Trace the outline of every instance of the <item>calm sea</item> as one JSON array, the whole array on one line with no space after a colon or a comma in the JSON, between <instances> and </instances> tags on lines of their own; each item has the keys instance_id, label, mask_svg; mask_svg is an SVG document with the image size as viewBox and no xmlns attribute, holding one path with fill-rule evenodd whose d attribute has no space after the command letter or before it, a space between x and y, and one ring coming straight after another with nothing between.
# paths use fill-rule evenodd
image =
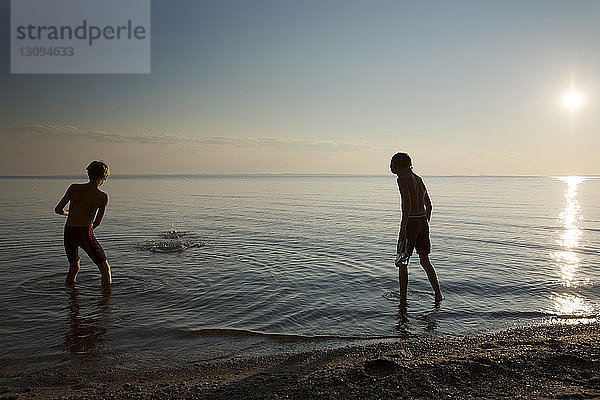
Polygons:
<instances>
[{"instance_id":1,"label":"calm sea","mask_svg":"<svg viewBox=\"0 0 600 400\"><path fill-rule=\"evenodd\" d=\"M103 225L95 232L112 266L114 283L111 294L101 293L99 271L84 253L76 290L63 285L68 266L62 245L63 218L52 211L69 184L82 178L0 178L0 357L5 364L44 365L60 362L80 354L133 354L160 362L198 362L307 347L351 344L363 340L382 340L410 335L458 335L490 332L521 325L544 323L582 323L598 319L600 308L600 179L579 177L425 177L434 206L431 223L432 255L446 299L436 308L430 287L415 255L409 266L408 312L405 319L399 312L397 269L393 264L400 216L400 201L394 176L112 176L102 188L110 194L110 204Z\"/></svg>"}]
</instances>

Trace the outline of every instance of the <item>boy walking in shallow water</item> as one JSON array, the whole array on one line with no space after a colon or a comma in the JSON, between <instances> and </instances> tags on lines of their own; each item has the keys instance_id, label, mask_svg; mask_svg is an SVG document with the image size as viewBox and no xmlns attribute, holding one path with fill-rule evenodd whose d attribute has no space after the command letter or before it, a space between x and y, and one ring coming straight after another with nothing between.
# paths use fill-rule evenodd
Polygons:
<instances>
[{"instance_id":1,"label":"boy walking in shallow water","mask_svg":"<svg viewBox=\"0 0 600 400\"><path fill-rule=\"evenodd\" d=\"M435 293L435 302L443 300L435 270L429 259L431 245L429 235L429 222L432 210L432 204L422 179L412 171L412 161L407 153L396 153L391 160L390 166L391 172L397 175L397 180L402 202L402 218L397 247L396 265L399 269L399 278L401 302L406 303L408 280L408 261L414 249L416 249L420 259L420 264L426 272L430 283Z\"/></svg>"},{"instance_id":2,"label":"boy walking in shallow water","mask_svg":"<svg viewBox=\"0 0 600 400\"><path fill-rule=\"evenodd\" d=\"M83 249L98 267L102 275L101 282L104 287L109 287L112 282L110 266L106 259L104 251L94 236L94 229L99 226L102 221L108 202L108 195L98 189L110 175L108 166L104 163L99 161L94 161L87 166L89 182L85 184L72 184L55 208L55 212L60 215L66 215L67 219L64 231L64 247L70 266L66 281L66 285L74 285L80 266L78 252L79 246ZM70 205L69 210L63 210L69 201Z\"/></svg>"}]
</instances>

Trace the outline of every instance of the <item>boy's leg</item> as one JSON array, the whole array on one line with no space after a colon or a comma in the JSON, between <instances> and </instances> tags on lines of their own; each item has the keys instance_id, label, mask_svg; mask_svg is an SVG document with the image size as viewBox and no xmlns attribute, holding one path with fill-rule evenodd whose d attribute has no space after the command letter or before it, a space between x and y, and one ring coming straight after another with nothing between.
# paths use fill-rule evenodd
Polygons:
<instances>
[{"instance_id":1,"label":"boy's leg","mask_svg":"<svg viewBox=\"0 0 600 400\"><path fill-rule=\"evenodd\" d=\"M101 274L101 278L102 286L107 287L112 284L111 270L103 249L96 239L92 228L90 227L88 231L88 235L84 241L82 247L94 262L97 266Z\"/></svg>"},{"instance_id":2,"label":"boy's leg","mask_svg":"<svg viewBox=\"0 0 600 400\"><path fill-rule=\"evenodd\" d=\"M80 261L78 253L78 244L77 239L74 234L72 228L65 226L64 237L63 241L66 255L69 262L69 271L66 278L65 283L70 286L71 286L75 283L77 275L80 269Z\"/></svg>"},{"instance_id":3,"label":"boy's leg","mask_svg":"<svg viewBox=\"0 0 600 400\"><path fill-rule=\"evenodd\" d=\"M80 269L80 264L79 260L78 260L74 262L70 262L70 265L68 274L66 278L65 283L70 286L74 285L78 273Z\"/></svg>"},{"instance_id":4,"label":"boy's leg","mask_svg":"<svg viewBox=\"0 0 600 400\"><path fill-rule=\"evenodd\" d=\"M112 279L110 266L107 260L105 260L101 263L97 264L98 267L101 273L101 278L102 286L107 287L111 285L112 283Z\"/></svg>"},{"instance_id":5,"label":"boy's leg","mask_svg":"<svg viewBox=\"0 0 600 400\"><path fill-rule=\"evenodd\" d=\"M428 254L419 254L420 262L422 268L426 271L428 279L435 293L435 301L439 301L443 299L443 297L441 293L439 284L436 272L434 268L429 259Z\"/></svg>"},{"instance_id":6,"label":"boy's leg","mask_svg":"<svg viewBox=\"0 0 600 400\"><path fill-rule=\"evenodd\" d=\"M408 266L403 264L399 266L399 277L400 295L400 301L406 303L407 294L408 278Z\"/></svg>"}]
</instances>

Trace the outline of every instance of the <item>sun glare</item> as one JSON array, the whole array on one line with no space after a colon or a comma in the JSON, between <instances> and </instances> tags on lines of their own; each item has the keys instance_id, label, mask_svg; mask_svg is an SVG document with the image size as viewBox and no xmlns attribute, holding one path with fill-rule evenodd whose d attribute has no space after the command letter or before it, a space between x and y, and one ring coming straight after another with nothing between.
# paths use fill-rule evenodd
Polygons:
<instances>
[{"instance_id":1,"label":"sun glare","mask_svg":"<svg viewBox=\"0 0 600 400\"><path fill-rule=\"evenodd\" d=\"M562 102L563 106L569 110L574 111L580 108L584 101L583 95L578 91L573 89L563 95Z\"/></svg>"}]
</instances>

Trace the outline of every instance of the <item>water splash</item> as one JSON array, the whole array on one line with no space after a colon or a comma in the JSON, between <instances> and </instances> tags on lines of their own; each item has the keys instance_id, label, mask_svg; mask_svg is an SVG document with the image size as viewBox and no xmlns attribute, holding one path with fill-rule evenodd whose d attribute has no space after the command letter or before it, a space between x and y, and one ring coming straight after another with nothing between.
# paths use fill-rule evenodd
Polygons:
<instances>
[{"instance_id":1,"label":"water splash","mask_svg":"<svg viewBox=\"0 0 600 400\"><path fill-rule=\"evenodd\" d=\"M148 240L135 245L138 250L147 251L158 253L178 253L183 252L191 248L197 248L205 246L207 244L199 238L198 235L192 232L178 231L173 229L159 234L160 239Z\"/></svg>"},{"instance_id":2,"label":"water splash","mask_svg":"<svg viewBox=\"0 0 600 400\"><path fill-rule=\"evenodd\" d=\"M180 231L175 230L177 229L172 228L171 230L164 232L160 234L160 237L164 239L175 240L184 240L182 239L187 238L191 239L194 238L198 238L198 235L192 232Z\"/></svg>"}]
</instances>

